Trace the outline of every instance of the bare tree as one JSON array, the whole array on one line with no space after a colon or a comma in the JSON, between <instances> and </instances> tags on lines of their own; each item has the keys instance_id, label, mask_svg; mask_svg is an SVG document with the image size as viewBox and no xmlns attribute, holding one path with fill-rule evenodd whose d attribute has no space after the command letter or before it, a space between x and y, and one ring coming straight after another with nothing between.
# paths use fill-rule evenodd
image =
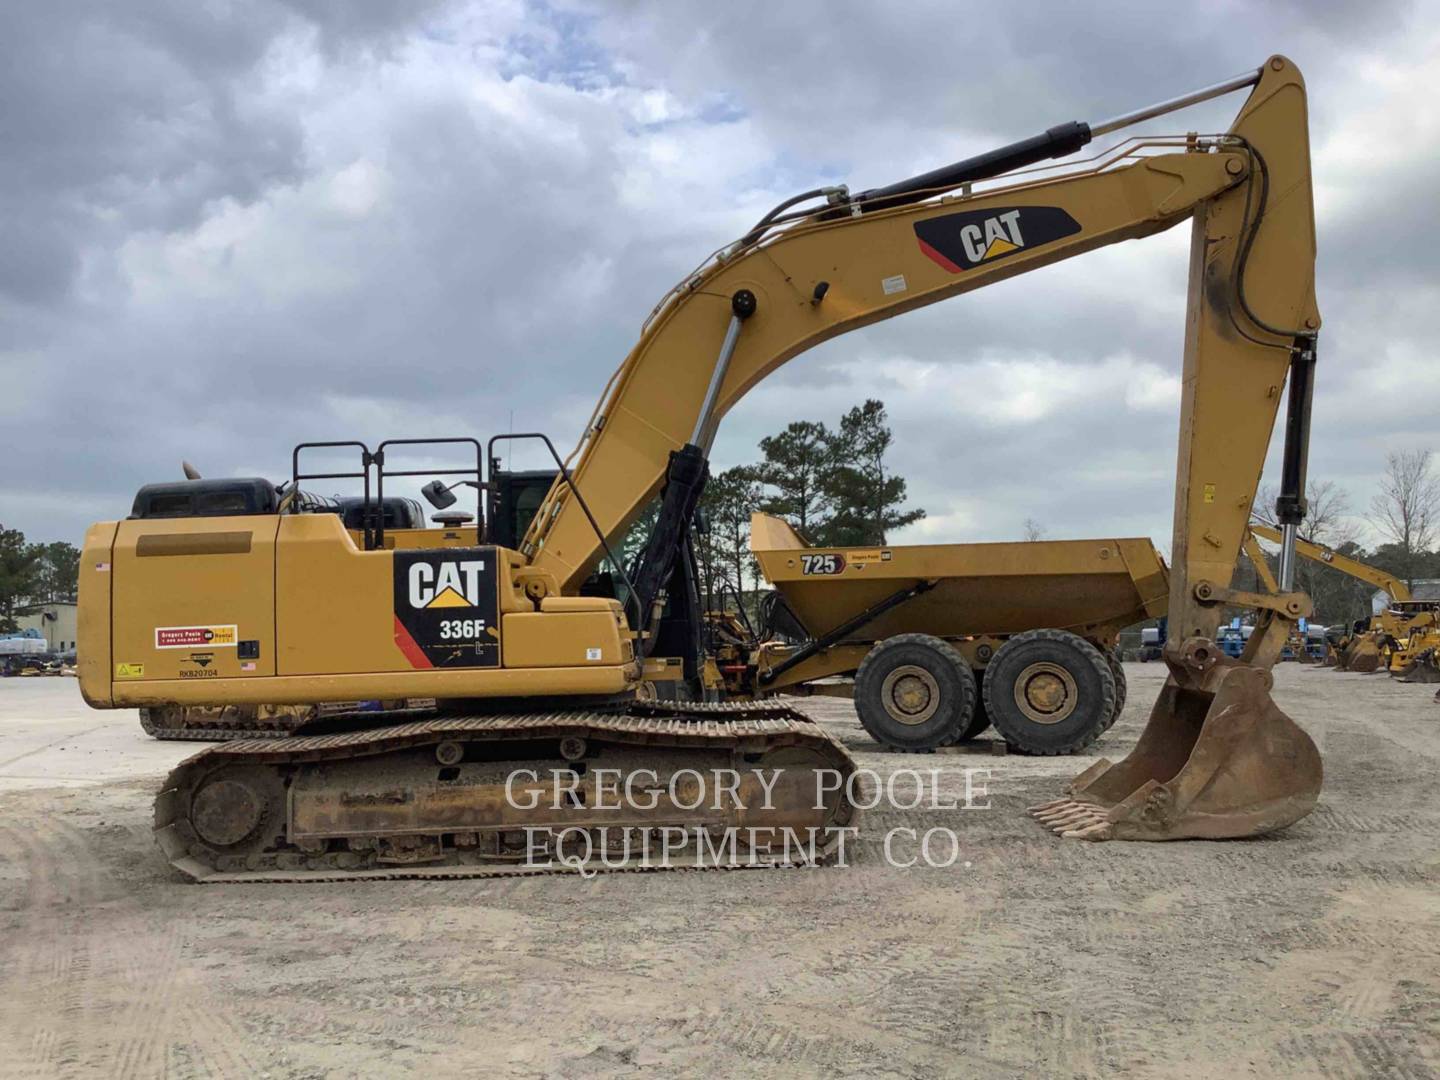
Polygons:
<instances>
[{"instance_id":1,"label":"bare tree","mask_svg":"<svg viewBox=\"0 0 1440 1080\"><path fill-rule=\"evenodd\" d=\"M1435 540L1435 531L1440 511L1440 481L1430 471L1432 452L1428 449L1413 449L1388 453L1386 474L1371 504L1371 523L1396 545L1405 563L1404 573L1409 584L1413 585L1416 556L1430 551Z\"/></svg>"},{"instance_id":2,"label":"bare tree","mask_svg":"<svg viewBox=\"0 0 1440 1080\"><path fill-rule=\"evenodd\" d=\"M1348 497L1333 481L1312 481L1307 483L1306 501L1307 507L1299 532L1313 542L1337 548L1356 539L1358 530L1352 517ZM1255 503L1256 516L1268 522L1272 520L1277 494L1273 487L1267 485L1260 488Z\"/></svg>"},{"instance_id":3,"label":"bare tree","mask_svg":"<svg viewBox=\"0 0 1440 1080\"><path fill-rule=\"evenodd\" d=\"M1046 539L1047 532L1043 525L1035 519L1026 517L1022 527L1025 541L1030 542L1040 541Z\"/></svg>"},{"instance_id":4,"label":"bare tree","mask_svg":"<svg viewBox=\"0 0 1440 1080\"><path fill-rule=\"evenodd\" d=\"M1357 557L1364 556L1356 544L1358 530L1346 493L1332 481L1313 481L1307 482L1306 513L1300 527L1301 535L1306 539ZM1297 586L1314 600L1315 619L1323 621L1347 621L1369 611L1370 587L1329 566L1301 558L1296 566ZM1254 504L1257 518L1272 522L1276 493L1273 487L1266 486L1260 489ZM1245 587L1260 589L1259 580L1244 559L1237 568L1237 580ZM1276 559L1269 558L1272 572L1278 572Z\"/></svg>"},{"instance_id":5,"label":"bare tree","mask_svg":"<svg viewBox=\"0 0 1440 1080\"><path fill-rule=\"evenodd\" d=\"M1355 540L1358 533L1357 526L1352 518L1347 494L1332 481L1313 481L1307 485L1307 511L1301 528L1312 541L1332 547L1337 547Z\"/></svg>"}]
</instances>

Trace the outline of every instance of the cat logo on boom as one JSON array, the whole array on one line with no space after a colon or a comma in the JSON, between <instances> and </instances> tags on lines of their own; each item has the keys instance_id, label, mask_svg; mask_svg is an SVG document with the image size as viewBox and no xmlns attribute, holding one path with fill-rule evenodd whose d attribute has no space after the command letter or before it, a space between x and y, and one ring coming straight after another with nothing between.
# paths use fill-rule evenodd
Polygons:
<instances>
[{"instance_id":1,"label":"cat logo on boom","mask_svg":"<svg viewBox=\"0 0 1440 1080\"><path fill-rule=\"evenodd\" d=\"M1082 227L1064 210L1058 207L1033 206L971 211L946 214L916 222L914 227L921 252L950 273L958 273L1079 233Z\"/></svg>"}]
</instances>

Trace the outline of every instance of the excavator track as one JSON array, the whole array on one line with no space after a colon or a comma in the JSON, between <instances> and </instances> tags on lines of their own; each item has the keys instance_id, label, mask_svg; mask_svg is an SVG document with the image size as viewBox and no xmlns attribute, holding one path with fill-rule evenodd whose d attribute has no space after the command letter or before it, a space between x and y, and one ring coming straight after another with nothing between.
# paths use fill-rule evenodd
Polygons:
<instances>
[{"instance_id":1,"label":"excavator track","mask_svg":"<svg viewBox=\"0 0 1440 1080\"><path fill-rule=\"evenodd\" d=\"M280 724L261 724L254 718L241 719L186 715L176 718L175 713L192 713L196 710L168 707L164 709L140 709L140 722L145 733L155 739L165 741L213 741L274 738L288 735L304 721L297 721L293 727Z\"/></svg>"},{"instance_id":2,"label":"excavator track","mask_svg":"<svg viewBox=\"0 0 1440 1080\"><path fill-rule=\"evenodd\" d=\"M210 747L173 769L155 803L155 838L174 868L193 880L208 883L493 876L538 873L734 868L821 864L842 851L858 814L848 795L855 764L841 744L801 711L780 705L629 702L612 707L509 715L443 715L340 733L239 740Z\"/></svg>"},{"instance_id":3,"label":"excavator track","mask_svg":"<svg viewBox=\"0 0 1440 1080\"><path fill-rule=\"evenodd\" d=\"M168 706L139 709L142 730L154 739L165 741L215 741L276 738L292 735L322 723L352 715L358 701L314 706L230 706L216 707L194 706ZM434 700L424 699L409 703L405 708L387 711L386 716L406 712L420 713L434 710ZM381 713L369 713L364 715L379 717Z\"/></svg>"}]
</instances>

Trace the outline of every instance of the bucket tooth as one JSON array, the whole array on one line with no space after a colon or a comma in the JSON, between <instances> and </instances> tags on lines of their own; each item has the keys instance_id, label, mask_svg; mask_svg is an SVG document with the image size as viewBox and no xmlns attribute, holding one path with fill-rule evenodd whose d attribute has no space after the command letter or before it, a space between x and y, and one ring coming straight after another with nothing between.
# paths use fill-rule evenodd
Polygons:
<instances>
[{"instance_id":1,"label":"bucket tooth","mask_svg":"<svg viewBox=\"0 0 1440 1080\"><path fill-rule=\"evenodd\" d=\"M1070 782L1067 798L1032 807L1031 814L1053 832L1071 839L1167 840L1191 838L1220 839L1262 835L1291 825L1313 810L1324 778L1320 757L1312 739L1272 701L1270 671L1221 655L1212 643L1198 637L1185 642L1174 657L1166 656L1171 672L1134 751L1118 763L1099 762Z\"/></svg>"},{"instance_id":2,"label":"bucket tooth","mask_svg":"<svg viewBox=\"0 0 1440 1080\"><path fill-rule=\"evenodd\" d=\"M1108 812L1099 806L1074 799L1066 799L1050 805L1051 809L1032 808L1030 813L1048 829L1063 837L1089 839L1108 839L1112 830Z\"/></svg>"}]
</instances>

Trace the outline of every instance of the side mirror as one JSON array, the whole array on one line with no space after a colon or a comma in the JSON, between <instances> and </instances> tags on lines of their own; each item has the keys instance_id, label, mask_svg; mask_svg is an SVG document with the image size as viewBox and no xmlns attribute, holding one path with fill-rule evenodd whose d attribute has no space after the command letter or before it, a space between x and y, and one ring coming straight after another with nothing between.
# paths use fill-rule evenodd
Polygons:
<instances>
[{"instance_id":1,"label":"side mirror","mask_svg":"<svg viewBox=\"0 0 1440 1080\"><path fill-rule=\"evenodd\" d=\"M455 504L457 500L453 492L443 481L436 479L422 487L421 494L433 507L439 510L443 510Z\"/></svg>"}]
</instances>

